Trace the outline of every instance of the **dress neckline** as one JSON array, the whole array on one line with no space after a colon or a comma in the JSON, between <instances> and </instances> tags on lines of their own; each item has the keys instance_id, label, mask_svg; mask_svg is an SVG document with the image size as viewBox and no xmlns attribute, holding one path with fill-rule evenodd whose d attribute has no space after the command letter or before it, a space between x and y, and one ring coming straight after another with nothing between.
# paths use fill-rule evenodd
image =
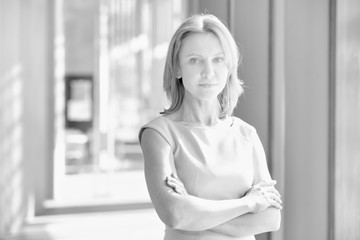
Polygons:
<instances>
[{"instance_id":1,"label":"dress neckline","mask_svg":"<svg viewBox=\"0 0 360 240\"><path fill-rule=\"evenodd\" d=\"M219 119L216 123L212 125L208 125L191 122L183 121L176 121L169 118L165 116L160 116L163 118L169 123L186 127L198 128L203 129L211 129L216 128L222 126L232 126L234 119L232 116L227 117L224 119Z\"/></svg>"}]
</instances>

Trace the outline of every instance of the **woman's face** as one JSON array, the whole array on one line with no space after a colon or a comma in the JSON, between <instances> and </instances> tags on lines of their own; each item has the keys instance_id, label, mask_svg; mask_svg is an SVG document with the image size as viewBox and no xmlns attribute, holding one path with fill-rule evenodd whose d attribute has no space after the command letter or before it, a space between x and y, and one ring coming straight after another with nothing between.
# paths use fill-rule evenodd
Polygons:
<instances>
[{"instance_id":1,"label":"woman's face","mask_svg":"<svg viewBox=\"0 0 360 240\"><path fill-rule=\"evenodd\" d=\"M186 37L183 41L179 54L180 72L185 90L185 98L187 94L189 94L198 99L207 101L216 99L218 95L225 87L228 76L228 68L224 51L218 38L213 33L196 33Z\"/></svg>"}]
</instances>

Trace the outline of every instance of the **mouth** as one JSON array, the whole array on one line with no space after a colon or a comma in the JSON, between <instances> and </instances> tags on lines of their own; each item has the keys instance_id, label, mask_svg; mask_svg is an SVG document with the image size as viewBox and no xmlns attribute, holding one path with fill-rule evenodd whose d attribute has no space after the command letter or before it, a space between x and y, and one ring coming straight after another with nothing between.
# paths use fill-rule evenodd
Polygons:
<instances>
[{"instance_id":1,"label":"mouth","mask_svg":"<svg viewBox=\"0 0 360 240\"><path fill-rule=\"evenodd\" d=\"M208 88L213 87L217 85L216 83L202 83L198 85L201 87L203 87Z\"/></svg>"}]
</instances>

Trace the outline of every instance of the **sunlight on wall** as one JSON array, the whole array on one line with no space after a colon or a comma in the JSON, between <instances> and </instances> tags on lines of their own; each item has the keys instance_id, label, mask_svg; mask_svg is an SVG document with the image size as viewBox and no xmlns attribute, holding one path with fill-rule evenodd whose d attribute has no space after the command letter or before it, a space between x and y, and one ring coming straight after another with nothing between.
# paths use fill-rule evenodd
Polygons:
<instances>
[{"instance_id":1,"label":"sunlight on wall","mask_svg":"<svg viewBox=\"0 0 360 240\"><path fill-rule=\"evenodd\" d=\"M0 72L0 137L0 188L0 236L14 232L20 228L22 224L22 220L25 212L23 203L24 193L24 172L22 151L23 145L22 141L23 133L22 120L23 116L22 103L22 91L21 66L18 64L10 67L4 73Z\"/></svg>"},{"instance_id":2,"label":"sunlight on wall","mask_svg":"<svg viewBox=\"0 0 360 240\"><path fill-rule=\"evenodd\" d=\"M63 178L63 172L65 172L65 142L64 144L65 134L63 128L64 124L65 98L65 85L63 80L65 73L65 51L64 47L65 43L65 39L63 33L63 21L62 17L63 1L59 0L55 2L55 26L54 33L55 31L54 42L54 63L55 61L54 70L54 96L55 94L54 103L54 132L55 146L53 158L54 158L54 164L53 169L54 173L54 198L57 198L59 194L58 187L55 187L61 185Z\"/></svg>"}]
</instances>

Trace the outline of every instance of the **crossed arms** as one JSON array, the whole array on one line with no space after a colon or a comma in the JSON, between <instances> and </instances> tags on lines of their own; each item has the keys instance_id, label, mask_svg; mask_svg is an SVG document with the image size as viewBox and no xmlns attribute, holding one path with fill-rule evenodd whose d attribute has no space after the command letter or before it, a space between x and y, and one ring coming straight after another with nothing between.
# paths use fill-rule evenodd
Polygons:
<instances>
[{"instance_id":1,"label":"crossed arms","mask_svg":"<svg viewBox=\"0 0 360 240\"><path fill-rule=\"evenodd\" d=\"M280 219L281 199L280 195L274 187L275 182L271 180L267 167L263 149L259 149L258 154L255 159L259 159L254 164L255 175L254 178L254 184L243 197L237 199L221 200L210 200L197 197L188 194L182 182L175 175L171 175L173 171L174 160L171 148L162 136L152 129L145 129L142 134L141 139L141 145L145 160L145 176L150 197L157 213L162 221L171 228L189 231L199 231L208 230L228 235L239 237L253 235L264 232L275 231L280 227ZM255 141L261 141L256 138Z\"/></svg>"}]
</instances>

